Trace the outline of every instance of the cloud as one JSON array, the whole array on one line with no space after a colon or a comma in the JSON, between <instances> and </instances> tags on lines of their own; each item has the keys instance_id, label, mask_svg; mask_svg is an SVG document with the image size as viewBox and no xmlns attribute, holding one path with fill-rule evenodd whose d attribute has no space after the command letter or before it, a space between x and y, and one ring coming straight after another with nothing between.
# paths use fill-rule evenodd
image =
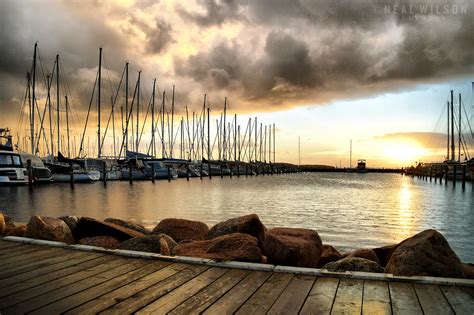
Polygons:
<instances>
[{"instance_id":1,"label":"cloud","mask_svg":"<svg viewBox=\"0 0 474 315\"><path fill-rule=\"evenodd\" d=\"M401 133L396 133L386 134L382 136L374 137L377 139L388 141L398 142L402 142L404 143L408 142L416 144L422 146L426 148L435 149L441 149L446 148L447 139L447 135L442 133L428 132L403 132Z\"/></svg>"}]
</instances>

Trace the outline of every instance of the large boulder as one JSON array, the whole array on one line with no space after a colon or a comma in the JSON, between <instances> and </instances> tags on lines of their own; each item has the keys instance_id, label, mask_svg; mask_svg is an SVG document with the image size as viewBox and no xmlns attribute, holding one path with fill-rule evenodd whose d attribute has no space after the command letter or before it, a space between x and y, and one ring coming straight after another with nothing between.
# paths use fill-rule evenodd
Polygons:
<instances>
[{"instance_id":1,"label":"large boulder","mask_svg":"<svg viewBox=\"0 0 474 315\"><path fill-rule=\"evenodd\" d=\"M385 267L390 259L391 256L396 248L397 248L398 244L392 244L386 246L375 248L372 249L377 256L381 266Z\"/></svg>"},{"instance_id":2,"label":"large boulder","mask_svg":"<svg viewBox=\"0 0 474 315\"><path fill-rule=\"evenodd\" d=\"M17 226L12 229L8 230L7 235L10 236L24 237L26 233L27 227L28 226L24 225L25 224Z\"/></svg>"},{"instance_id":3,"label":"large boulder","mask_svg":"<svg viewBox=\"0 0 474 315\"><path fill-rule=\"evenodd\" d=\"M219 236L209 240L188 242L178 244L173 251L175 255L197 257L211 259L218 261L231 261L254 262L259 263L265 261L265 259L258 245L257 239L247 234L239 233L232 233L225 235Z\"/></svg>"},{"instance_id":4,"label":"large boulder","mask_svg":"<svg viewBox=\"0 0 474 315\"><path fill-rule=\"evenodd\" d=\"M208 234L209 230L208 226L202 222L183 219L172 218L168 218L160 221L158 225L154 229L152 233L155 234L164 234L168 235L173 238L176 242L180 242L186 240L200 241L207 239Z\"/></svg>"},{"instance_id":5,"label":"large boulder","mask_svg":"<svg viewBox=\"0 0 474 315\"><path fill-rule=\"evenodd\" d=\"M145 235L147 235L151 234L151 231L143 226L143 225L135 223L130 221L126 221L121 219L115 218L107 218L103 221L110 223L116 224L141 233Z\"/></svg>"},{"instance_id":6,"label":"large boulder","mask_svg":"<svg viewBox=\"0 0 474 315\"><path fill-rule=\"evenodd\" d=\"M317 232L309 229L293 228L274 228L269 230L266 236L264 250L264 254L268 257L268 262L272 264L302 267L317 267L322 251L322 242Z\"/></svg>"},{"instance_id":7,"label":"large boulder","mask_svg":"<svg viewBox=\"0 0 474 315\"><path fill-rule=\"evenodd\" d=\"M248 215L230 219L226 221L219 223L215 225L209 230L208 237L211 239L216 237L233 233L241 233L248 234L256 238L260 247L263 248L265 239L265 233L266 229L256 214Z\"/></svg>"},{"instance_id":8,"label":"large boulder","mask_svg":"<svg viewBox=\"0 0 474 315\"><path fill-rule=\"evenodd\" d=\"M128 240L120 244L119 248L121 249L147 252L156 253L169 256L171 255L177 243L169 236L164 234L159 234L157 235L147 235L142 237L134 238Z\"/></svg>"},{"instance_id":9,"label":"large boulder","mask_svg":"<svg viewBox=\"0 0 474 315\"><path fill-rule=\"evenodd\" d=\"M98 236L111 236L122 242L131 238L144 236L143 234L134 230L112 223L100 221L92 218L86 217L82 217L77 223L76 227L74 231L74 237L78 240L84 238Z\"/></svg>"},{"instance_id":10,"label":"large boulder","mask_svg":"<svg viewBox=\"0 0 474 315\"><path fill-rule=\"evenodd\" d=\"M6 232L6 224L4 214L0 212L0 235L4 235Z\"/></svg>"},{"instance_id":11,"label":"large boulder","mask_svg":"<svg viewBox=\"0 0 474 315\"><path fill-rule=\"evenodd\" d=\"M70 229L65 222L59 219L51 217L41 216L32 216L28 222L25 237L39 239L62 242L69 244L75 244L74 238Z\"/></svg>"},{"instance_id":12,"label":"large boulder","mask_svg":"<svg viewBox=\"0 0 474 315\"><path fill-rule=\"evenodd\" d=\"M79 244L84 245L94 246L101 247L109 249L117 249L120 244L120 242L115 238L111 236L94 236L96 237L91 237L83 238L78 241Z\"/></svg>"},{"instance_id":13,"label":"large boulder","mask_svg":"<svg viewBox=\"0 0 474 315\"><path fill-rule=\"evenodd\" d=\"M62 216L58 218L62 220L68 225L68 226L73 233L73 235L74 235L76 227L77 227L77 222L78 224L79 218L76 216L71 216L67 215L69 216Z\"/></svg>"},{"instance_id":14,"label":"large boulder","mask_svg":"<svg viewBox=\"0 0 474 315\"><path fill-rule=\"evenodd\" d=\"M7 215L0 212L0 235L5 235L15 228L15 226L14 222L11 217L10 217Z\"/></svg>"},{"instance_id":15,"label":"large boulder","mask_svg":"<svg viewBox=\"0 0 474 315\"><path fill-rule=\"evenodd\" d=\"M388 263L385 268L386 273L403 276L426 276L464 278L463 267L458 257L450 247L446 239L436 230L430 229L422 232L401 242L394 251Z\"/></svg>"},{"instance_id":16,"label":"large boulder","mask_svg":"<svg viewBox=\"0 0 474 315\"><path fill-rule=\"evenodd\" d=\"M474 264L470 263L462 263L462 264L464 271L465 278L470 279L474 279Z\"/></svg>"},{"instance_id":17,"label":"large boulder","mask_svg":"<svg viewBox=\"0 0 474 315\"><path fill-rule=\"evenodd\" d=\"M326 270L335 272L356 271L364 272L383 273L384 269L377 263L367 259L356 257L347 257L337 261L331 262L323 266L322 269L326 269Z\"/></svg>"},{"instance_id":18,"label":"large boulder","mask_svg":"<svg viewBox=\"0 0 474 315\"><path fill-rule=\"evenodd\" d=\"M367 249L361 248L363 249L357 249L351 252L347 257L352 258L359 257L357 258L362 258L373 261L380 265L380 262L377 255L376 254L372 249Z\"/></svg>"},{"instance_id":19,"label":"large boulder","mask_svg":"<svg viewBox=\"0 0 474 315\"><path fill-rule=\"evenodd\" d=\"M322 251L320 259L319 259L317 267L321 267L328 263L335 261L336 261L342 258L340 252L334 247L330 245L323 244L322 247Z\"/></svg>"}]
</instances>

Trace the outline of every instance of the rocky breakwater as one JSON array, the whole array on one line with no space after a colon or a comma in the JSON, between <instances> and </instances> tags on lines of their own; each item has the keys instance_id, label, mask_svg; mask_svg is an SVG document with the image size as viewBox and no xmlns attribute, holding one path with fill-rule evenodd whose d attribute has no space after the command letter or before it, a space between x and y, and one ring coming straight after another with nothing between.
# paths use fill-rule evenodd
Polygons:
<instances>
[{"instance_id":1,"label":"rocky breakwater","mask_svg":"<svg viewBox=\"0 0 474 315\"><path fill-rule=\"evenodd\" d=\"M320 268L336 272L355 271L388 273L398 276L426 276L474 279L473 264L462 263L443 236L436 230L423 231L399 243L376 248L361 248L348 253L341 253L334 247L328 244L323 244L317 231L310 229L280 227L267 229L256 214L232 218L209 228L204 222L173 218L163 219L151 230L137 223L109 217L105 221L84 217L64 216L59 218L32 216L27 225L16 225L11 218L0 212L0 235L21 236L63 242L69 244L82 244L107 248L149 252L167 255L198 257L220 261L239 261L299 267Z\"/></svg>"}]
</instances>

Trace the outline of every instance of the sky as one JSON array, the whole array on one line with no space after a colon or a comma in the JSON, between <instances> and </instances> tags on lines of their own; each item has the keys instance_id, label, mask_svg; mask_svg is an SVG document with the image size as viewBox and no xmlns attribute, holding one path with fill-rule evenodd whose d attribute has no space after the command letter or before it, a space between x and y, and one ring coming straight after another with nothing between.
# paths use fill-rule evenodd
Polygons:
<instances>
[{"instance_id":1,"label":"sky","mask_svg":"<svg viewBox=\"0 0 474 315\"><path fill-rule=\"evenodd\" d=\"M108 116L110 96L114 95L126 62L130 63L131 93L140 70L143 98L149 100L155 77L159 94L166 89L168 104L173 84L176 88L175 102L178 121L188 107L190 112L200 110L205 92L215 121L223 109L224 97L228 98L228 115L238 114L238 121L244 131L249 117L257 117L260 125L276 124L276 160L294 163L350 166L349 147L352 139L352 166L359 159L366 159L368 166L388 167L409 165L419 161L442 161L445 157L446 138L445 109L450 90L454 90L456 107L458 93L462 93L467 116L472 116L472 82L474 78L474 3L466 0L378 0L356 1L262 0L258 1L228 0L154 1L141 0L107 1L27 1L2 0L0 6L0 126L9 128L23 142L28 133L27 109L23 104L26 86L26 74L31 68L34 43L38 42L39 62L37 96L40 113L46 103L45 75L52 72L55 55L60 54L61 81L67 81L69 89L60 88L62 94L69 93L72 129L78 140L84 124L97 71L99 46L103 48L103 118ZM97 115L92 111L87 132L89 138L95 139ZM472 137L465 123L463 132L472 145ZM105 150L111 150L111 140L107 141ZM121 91L118 103L124 104ZM150 138L145 131L143 143Z\"/></svg>"}]
</instances>

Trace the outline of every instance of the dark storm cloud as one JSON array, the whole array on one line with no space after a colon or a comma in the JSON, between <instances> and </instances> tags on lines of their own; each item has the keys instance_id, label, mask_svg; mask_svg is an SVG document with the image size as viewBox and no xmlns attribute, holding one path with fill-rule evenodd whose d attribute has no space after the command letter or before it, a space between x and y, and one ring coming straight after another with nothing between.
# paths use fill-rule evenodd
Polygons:
<instances>
[{"instance_id":1,"label":"dark storm cloud","mask_svg":"<svg viewBox=\"0 0 474 315\"><path fill-rule=\"evenodd\" d=\"M145 43L146 47L146 51L151 54L159 54L165 50L174 40L172 34L172 29L171 25L162 19L157 19L152 27L147 22L134 15L131 15L130 21L132 25L136 26L140 31L144 33L146 38ZM132 32L131 31L133 35L138 35Z\"/></svg>"}]
</instances>

